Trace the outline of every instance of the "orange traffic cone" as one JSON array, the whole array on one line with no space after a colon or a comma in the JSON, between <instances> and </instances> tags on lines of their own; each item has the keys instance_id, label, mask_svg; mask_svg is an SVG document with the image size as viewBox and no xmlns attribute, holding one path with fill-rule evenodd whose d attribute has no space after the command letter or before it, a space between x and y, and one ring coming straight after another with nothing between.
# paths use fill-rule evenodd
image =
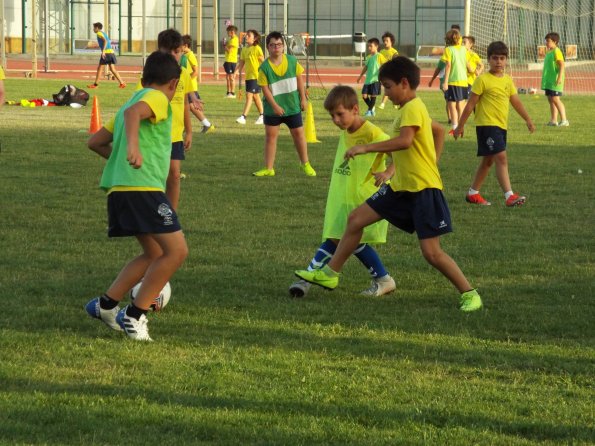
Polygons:
<instances>
[{"instance_id":1,"label":"orange traffic cone","mask_svg":"<svg viewBox=\"0 0 595 446\"><path fill-rule=\"evenodd\" d=\"M304 128L307 143L320 143L316 136L316 132L314 118L312 103L309 100L308 102L306 113Z\"/></svg>"},{"instance_id":2,"label":"orange traffic cone","mask_svg":"<svg viewBox=\"0 0 595 446\"><path fill-rule=\"evenodd\" d=\"M99 108L98 96L94 96L90 123L89 134L94 134L102 127L101 118Z\"/></svg>"}]
</instances>

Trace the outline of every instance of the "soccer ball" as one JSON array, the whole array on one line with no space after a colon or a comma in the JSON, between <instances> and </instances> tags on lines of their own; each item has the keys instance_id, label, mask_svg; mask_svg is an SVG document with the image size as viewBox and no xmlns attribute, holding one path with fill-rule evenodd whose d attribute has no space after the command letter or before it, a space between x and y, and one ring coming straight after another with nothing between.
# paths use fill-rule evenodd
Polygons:
<instances>
[{"instance_id":1,"label":"soccer ball","mask_svg":"<svg viewBox=\"0 0 595 446\"><path fill-rule=\"evenodd\" d=\"M537 93L537 89L535 88L529 88L528 93L532 95L536 94Z\"/></svg>"},{"instance_id":2,"label":"soccer ball","mask_svg":"<svg viewBox=\"0 0 595 446\"><path fill-rule=\"evenodd\" d=\"M155 311L159 311L163 309L168 303L171 297L171 286L168 281L159 294L154 300L150 307L151 310ZM137 295L141 285L142 281L141 281L131 289L130 293L130 297L133 302Z\"/></svg>"}]
</instances>

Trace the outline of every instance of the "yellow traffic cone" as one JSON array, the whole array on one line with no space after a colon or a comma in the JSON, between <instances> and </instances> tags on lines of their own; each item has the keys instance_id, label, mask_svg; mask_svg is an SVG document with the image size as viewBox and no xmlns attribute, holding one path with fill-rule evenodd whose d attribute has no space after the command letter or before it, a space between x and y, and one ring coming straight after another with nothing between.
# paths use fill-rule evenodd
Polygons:
<instances>
[{"instance_id":1,"label":"yellow traffic cone","mask_svg":"<svg viewBox=\"0 0 595 446\"><path fill-rule=\"evenodd\" d=\"M305 126L305 134L307 143L320 143L316 136L316 132L314 118L312 103L308 101L306 112L305 123L304 128Z\"/></svg>"}]
</instances>

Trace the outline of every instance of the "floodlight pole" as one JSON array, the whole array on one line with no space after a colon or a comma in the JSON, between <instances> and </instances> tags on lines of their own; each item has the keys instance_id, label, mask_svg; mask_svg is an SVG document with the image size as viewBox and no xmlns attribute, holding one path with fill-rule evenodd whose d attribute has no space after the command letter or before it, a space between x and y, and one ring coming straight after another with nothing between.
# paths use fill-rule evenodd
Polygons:
<instances>
[{"instance_id":1,"label":"floodlight pole","mask_svg":"<svg viewBox=\"0 0 595 446\"><path fill-rule=\"evenodd\" d=\"M146 59L146 0L142 0L142 25L141 29L142 35L142 63L143 67L144 67Z\"/></svg>"},{"instance_id":2,"label":"floodlight pole","mask_svg":"<svg viewBox=\"0 0 595 446\"><path fill-rule=\"evenodd\" d=\"M471 0L466 0L465 2L464 19L464 35L471 35L470 27L471 25Z\"/></svg>"},{"instance_id":3,"label":"floodlight pole","mask_svg":"<svg viewBox=\"0 0 595 446\"><path fill-rule=\"evenodd\" d=\"M288 0L284 0L283 3L283 34L287 36L288 30Z\"/></svg>"},{"instance_id":4,"label":"floodlight pole","mask_svg":"<svg viewBox=\"0 0 595 446\"><path fill-rule=\"evenodd\" d=\"M270 23L269 19L270 11L270 4L269 0L265 0L264 3L264 14L265 22L264 31L265 37L269 35L270 29Z\"/></svg>"},{"instance_id":5,"label":"floodlight pole","mask_svg":"<svg viewBox=\"0 0 595 446\"><path fill-rule=\"evenodd\" d=\"M196 53L198 65L198 77L197 79L198 83L202 83L202 0L197 0L196 9L197 22L196 25L196 38L197 42Z\"/></svg>"},{"instance_id":6,"label":"floodlight pole","mask_svg":"<svg viewBox=\"0 0 595 446\"><path fill-rule=\"evenodd\" d=\"M103 22L105 32L108 33L108 36L112 34L109 28L110 21L109 18L109 0L104 0L104 24ZM108 65L106 64L104 67L104 75L108 80L110 74Z\"/></svg>"},{"instance_id":7,"label":"floodlight pole","mask_svg":"<svg viewBox=\"0 0 595 446\"><path fill-rule=\"evenodd\" d=\"M49 55L49 25L48 21L49 17L49 0L44 0L44 72L48 72L50 68Z\"/></svg>"},{"instance_id":8,"label":"floodlight pole","mask_svg":"<svg viewBox=\"0 0 595 446\"><path fill-rule=\"evenodd\" d=\"M6 68L6 58L5 45L5 41L4 20L0 25L0 65L5 68ZM0 0L0 13L2 17L5 17L4 6L4 0Z\"/></svg>"},{"instance_id":9,"label":"floodlight pole","mask_svg":"<svg viewBox=\"0 0 595 446\"><path fill-rule=\"evenodd\" d=\"M218 37L219 33L218 28L218 0L213 0L213 36L214 50L213 71L214 79L217 80L219 79L218 65L219 51L219 41Z\"/></svg>"},{"instance_id":10,"label":"floodlight pole","mask_svg":"<svg viewBox=\"0 0 595 446\"><path fill-rule=\"evenodd\" d=\"M37 78L37 44L36 31L37 25L36 27L37 15L37 5L36 0L32 0L32 17L31 15L32 22L32 34L31 38L32 54L32 78Z\"/></svg>"}]
</instances>

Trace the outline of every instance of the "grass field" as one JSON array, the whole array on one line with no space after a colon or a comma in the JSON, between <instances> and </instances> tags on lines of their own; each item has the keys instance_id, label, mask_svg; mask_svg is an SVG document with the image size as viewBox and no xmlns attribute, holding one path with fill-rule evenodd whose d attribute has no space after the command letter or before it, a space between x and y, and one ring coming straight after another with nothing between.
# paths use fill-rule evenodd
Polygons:
<instances>
[{"instance_id":1,"label":"grass field","mask_svg":"<svg viewBox=\"0 0 595 446\"><path fill-rule=\"evenodd\" d=\"M0 238L0 281L3 294L0 322L0 444L95 445L245 444L464 445L594 444L594 394L595 190L595 151L593 115L595 97L565 97L571 128L546 128L549 113L546 98L522 97L539 130L531 136L518 116L512 112L509 139L510 172L514 189L528 197L525 207L507 209L492 172L482 192L494 205L474 208L463 201L477 163L473 126L462 141L448 140L440 166L456 232L443 238L443 245L481 292L486 309L469 315L457 311L457 291L422 259L415 237L390 229L389 242L378 250L397 282L397 292L382 298L361 298L357 293L368 285L367 274L355 259L347 263L340 288L331 293L314 288L305 300L291 300L286 292L295 270L306 266L319 242L329 176L338 135L318 100L314 105L319 143L308 147L318 178L306 178L300 171L287 130L281 132L276 178L256 179L249 174L262 166L263 129L253 125L254 109L245 128L234 123L243 103L223 99L223 87L202 87L208 117L219 127L215 134L194 134L194 145L185 162L180 217L191 250L188 260L172 280L173 298L166 310L150 317L151 344L135 343L86 316L83 304L106 288L124 263L139 251L134 240L107 240L105 196L97 187L104 162L85 147L91 109L3 107L0 111L0 187L4 214ZM7 99L51 97L66 81L8 80ZM131 93L103 83L98 93L104 123ZM420 93L434 118L444 120L443 102L439 91ZM389 132L395 111L389 106L373 120Z\"/></svg>"}]
</instances>

